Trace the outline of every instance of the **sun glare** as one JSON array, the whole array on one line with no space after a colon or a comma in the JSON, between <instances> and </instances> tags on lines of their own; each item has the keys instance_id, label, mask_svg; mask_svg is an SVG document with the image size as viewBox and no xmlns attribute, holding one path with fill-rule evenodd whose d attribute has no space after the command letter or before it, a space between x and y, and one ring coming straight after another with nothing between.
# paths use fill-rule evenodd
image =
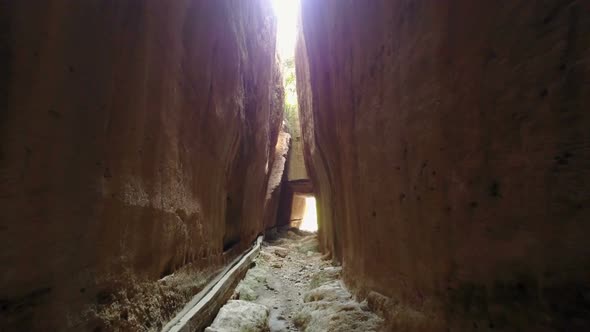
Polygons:
<instances>
[{"instance_id":1,"label":"sun glare","mask_svg":"<svg viewBox=\"0 0 590 332\"><path fill-rule=\"evenodd\" d=\"M277 50L281 58L284 59L292 58L294 55L294 51L296 39L297 27L297 20L299 9L299 0L272 0L273 7L277 17Z\"/></svg>"},{"instance_id":2,"label":"sun glare","mask_svg":"<svg viewBox=\"0 0 590 332\"><path fill-rule=\"evenodd\" d=\"M304 231L315 232L318 230L317 219L316 202L315 197L305 197L305 209L303 219L301 224L299 228Z\"/></svg>"}]
</instances>

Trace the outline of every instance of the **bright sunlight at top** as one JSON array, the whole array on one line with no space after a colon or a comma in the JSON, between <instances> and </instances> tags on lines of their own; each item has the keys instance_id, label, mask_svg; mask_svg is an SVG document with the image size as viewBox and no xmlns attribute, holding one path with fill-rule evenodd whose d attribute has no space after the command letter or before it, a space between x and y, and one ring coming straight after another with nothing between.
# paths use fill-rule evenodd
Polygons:
<instances>
[{"instance_id":1,"label":"bright sunlight at top","mask_svg":"<svg viewBox=\"0 0 590 332\"><path fill-rule=\"evenodd\" d=\"M299 0L271 0L277 17L277 50L281 58L284 59L293 58L297 31L297 21L299 9Z\"/></svg>"}]
</instances>

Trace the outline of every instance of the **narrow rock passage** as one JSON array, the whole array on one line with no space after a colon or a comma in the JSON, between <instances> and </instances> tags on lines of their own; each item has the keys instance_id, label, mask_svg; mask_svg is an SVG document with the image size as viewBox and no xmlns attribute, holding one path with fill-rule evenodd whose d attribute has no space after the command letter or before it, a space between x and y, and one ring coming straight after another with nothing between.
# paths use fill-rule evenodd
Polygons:
<instances>
[{"instance_id":1,"label":"narrow rock passage","mask_svg":"<svg viewBox=\"0 0 590 332\"><path fill-rule=\"evenodd\" d=\"M334 266L319 253L316 235L290 228L268 236L255 263L236 289L232 299L220 311L217 317L207 332L254 331L378 331L383 320L370 311L366 304L356 302L340 281L340 267Z\"/></svg>"}]
</instances>

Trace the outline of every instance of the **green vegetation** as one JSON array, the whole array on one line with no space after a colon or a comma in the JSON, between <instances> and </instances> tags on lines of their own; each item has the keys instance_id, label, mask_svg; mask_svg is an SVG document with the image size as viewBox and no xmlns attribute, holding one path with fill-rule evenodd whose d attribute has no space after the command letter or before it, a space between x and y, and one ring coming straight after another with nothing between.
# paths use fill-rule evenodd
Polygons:
<instances>
[{"instance_id":1,"label":"green vegetation","mask_svg":"<svg viewBox=\"0 0 590 332\"><path fill-rule=\"evenodd\" d=\"M284 118L288 128L293 137L300 137L300 127L298 111L295 69L295 62L293 57L283 60L282 66L283 82L285 90Z\"/></svg>"}]
</instances>

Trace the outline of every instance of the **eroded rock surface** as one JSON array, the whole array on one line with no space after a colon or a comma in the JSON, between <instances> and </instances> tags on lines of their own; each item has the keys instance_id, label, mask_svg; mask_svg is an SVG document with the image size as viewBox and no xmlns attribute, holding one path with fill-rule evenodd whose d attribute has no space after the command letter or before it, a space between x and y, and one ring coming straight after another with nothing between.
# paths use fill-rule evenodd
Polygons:
<instances>
[{"instance_id":1,"label":"eroded rock surface","mask_svg":"<svg viewBox=\"0 0 590 332\"><path fill-rule=\"evenodd\" d=\"M322 284L305 293L304 300L305 304L300 308L295 317L295 323L302 331L309 332L337 332L341 331L360 332L370 332L383 331L383 319L378 316L370 310L366 303L359 303L353 299L351 294L344 287L340 280L333 280Z\"/></svg>"},{"instance_id":2,"label":"eroded rock surface","mask_svg":"<svg viewBox=\"0 0 590 332\"><path fill-rule=\"evenodd\" d=\"M382 327L382 319L372 312L366 304L359 304L343 286L340 280L341 268L334 266L322 257L318 250L316 235L295 230L281 229L273 240L265 243L256 262L256 266L249 270L245 277L236 288L234 298L259 304L270 310L267 327L270 332L304 331L311 332L321 332L356 331L360 332L377 331ZM228 328L230 324L217 324L217 328Z\"/></svg>"},{"instance_id":3,"label":"eroded rock surface","mask_svg":"<svg viewBox=\"0 0 590 332\"><path fill-rule=\"evenodd\" d=\"M275 18L269 1L188 0L184 1L51 1L5 1L0 4L0 211L0 266L0 330L20 331L115 330L156 330L223 264L243 252L263 229L264 203L282 119L282 86L275 55ZM178 271L184 266L191 277L157 281Z\"/></svg>"},{"instance_id":4,"label":"eroded rock surface","mask_svg":"<svg viewBox=\"0 0 590 332\"><path fill-rule=\"evenodd\" d=\"M586 238L590 230L590 166L590 65L590 11L587 4L577 1L414 1L392 0L358 1L324 1L302 0L302 28L297 53L297 85L306 161L318 200L321 248L342 262L345 284L362 297L374 291L387 298L393 331L577 331L590 330L590 247Z\"/></svg>"},{"instance_id":5,"label":"eroded rock surface","mask_svg":"<svg viewBox=\"0 0 590 332\"><path fill-rule=\"evenodd\" d=\"M266 306L242 300L230 300L227 304L222 307L219 312L212 325L206 328L204 332L264 332L268 331L267 322L269 311Z\"/></svg>"}]
</instances>

